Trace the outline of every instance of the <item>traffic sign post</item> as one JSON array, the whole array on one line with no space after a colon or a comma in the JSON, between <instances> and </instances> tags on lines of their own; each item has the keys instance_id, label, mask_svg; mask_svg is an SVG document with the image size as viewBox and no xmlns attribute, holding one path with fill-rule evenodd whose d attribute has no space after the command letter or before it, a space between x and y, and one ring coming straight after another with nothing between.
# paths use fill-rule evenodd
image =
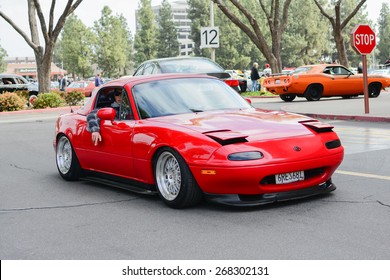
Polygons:
<instances>
[{"instance_id":1,"label":"traffic sign post","mask_svg":"<svg viewBox=\"0 0 390 280\"><path fill-rule=\"evenodd\" d=\"M369 25L358 25L351 31L351 38L350 42L352 47L357 53L362 55L363 73L364 97L365 109L365 113L368 114L369 112L368 90L367 67L367 60L366 56L372 52L376 45L376 36L374 32Z\"/></svg>"},{"instance_id":2,"label":"traffic sign post","mask_svg":"<svg viewBox=\"0 0 390 280\"><path fill-rule=\"evenodd\" d=\"M218 27L214 27L214 2L210 0L210 21L211 27L201 27L200 33L201 39L200 48L210 48L211 52L211 60L215 62L215 48L219 48L219 29Z\"/></svg>"}]
</instances>

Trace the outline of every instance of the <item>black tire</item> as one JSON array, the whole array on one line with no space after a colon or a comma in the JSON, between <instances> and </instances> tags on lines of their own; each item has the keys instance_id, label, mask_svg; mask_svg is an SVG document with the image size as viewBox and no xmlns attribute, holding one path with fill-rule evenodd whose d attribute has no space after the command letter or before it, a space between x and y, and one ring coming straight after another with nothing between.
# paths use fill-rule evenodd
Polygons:
<instances>
[{"instance_id":1,"label":"black tire","mask_svg":"<svg viewBox=\"0 0 390 280\"><path fill-rule=\"evenodd\" d=\"M283 101L288 102L292 102L296 97L296 95L294 94L283 94L281 95L280 96L280 97Z\"/></svg>"},{"instance_id":2,"label":"black tire","mask_svg":"<svg viewBox=\"0 0 390 280\"><path fill-rule=\"evenodd\" d=\"M309 101L319 101L322 96L322 87L319 85L310 85L306 90L304 94L305 98Z\"/></svg>"},{"instance_id":3,"label":"black tire","mask_svg":"<svg viewBox=\"0 0 390 280\"><path fill-rule=\"evenodd\" d=\"M240 85L241 92L244 93L247 91L247 83L245 82L244 84Z\"/></svg>"},{"instance_id":4,"label":"black tire","mask_svg":"<svg viewBox=\"0 0 390 280\"><path fill-rule=\"evenodd\" d=\"M56 151L56 162L57 168L60 174L65 180L72 181L77 180L80 176L81 170L79 162L69 139L65 135L61 135L57 140Z\"/></svg>"},{"instance_id":5,"label":"black tire","mask_svg":"<svg viewBox=\"0 0 390 280\"><path fill-rule=\"evenodd\" d=\"M381 88L380 84L376 83L373 83L368 86L368 94L370 98L375 98L379 96L380 94Z\"/></svg>"},{"instance_id":6,"label":"black tire","mask_svg":"<svg viewBox=\"0 0 390 280\"><path fill-rule=\"evenodd\" d=\"M202 200L203 194L193 176L188 166L180 154L171 148L165 147L158 151L153 162L154 174L159 195L166 205L173 208L183 208L193 206L197 204Z\"/></svg>"}]
</instances>

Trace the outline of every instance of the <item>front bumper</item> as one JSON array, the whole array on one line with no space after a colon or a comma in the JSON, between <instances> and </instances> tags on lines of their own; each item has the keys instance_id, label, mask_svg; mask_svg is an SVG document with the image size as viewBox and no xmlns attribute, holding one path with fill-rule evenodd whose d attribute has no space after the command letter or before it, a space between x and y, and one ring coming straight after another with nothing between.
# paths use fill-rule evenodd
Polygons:
<instances>
[{"instance_id":1,"label":"front bumper","mask_svg":"<svg viewBox=\"0 0 390 280\"><path fill-rule=\"evenodd\" d=\"M321 184L312 187L295 190L291 191L270 193L255 195L224 194L205 194L206 199L212 202L216 202L216 203L234 206L254 206L267 204L276 202L280 201L284 201L297 199L301 199L307 197L328 193L335 190L336 186L332 182L330 178L329 180Z\"/></svg>"}]
</instances>

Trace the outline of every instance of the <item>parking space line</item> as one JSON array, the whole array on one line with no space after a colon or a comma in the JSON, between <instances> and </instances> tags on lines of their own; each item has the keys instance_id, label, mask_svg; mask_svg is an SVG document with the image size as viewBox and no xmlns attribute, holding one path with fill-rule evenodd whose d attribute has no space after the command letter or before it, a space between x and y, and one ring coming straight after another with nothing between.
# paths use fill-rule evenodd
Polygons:
<instances>
[{"instance_id":1,"label":"parking space line","mask_svg":"<svg viewBox=\"0 0 390 280\"><path fill-rule=\"evenodd\" d=\"M385 180L389 180L390 182L390 176L386 176L371 174L365 173L353 172L340 170L336 170L335 173L346 175L355 176L370 178Z\"/></svg>"}]
</instances>

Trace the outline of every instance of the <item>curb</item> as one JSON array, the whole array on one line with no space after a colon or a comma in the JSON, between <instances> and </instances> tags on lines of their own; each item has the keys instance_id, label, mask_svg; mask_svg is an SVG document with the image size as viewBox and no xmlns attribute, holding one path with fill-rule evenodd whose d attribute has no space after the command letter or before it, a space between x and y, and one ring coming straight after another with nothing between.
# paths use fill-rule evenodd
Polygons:
<instances>
[{"instance_id":1,"label":"curb","mask_svg":"<svg viewBox=\"0 0 390 280\"><path fill-rule=\"evenodd\" d=\"M10 111L0 112L0 115L4 115L21 114L26 114L35 113L48 112L65 111L69 111L69 113L72 108L74 112L76 110L77 110L82 106L66 106L64 107L51 108L37 109L29 109L14 111Z\"/></svg>"},{"instance_id":2,"label":"curb","mask_svg":"<svg viewBox=\"0 0 390 280\"><path fill-rule=\"evenodd\" d=\"M264 98L276 98L279 96L275 95L273 96L242 96L245 98L251 98L249 99L253 98L255 99Z\"/></svg>"},{"instance_id":3,"label":"curb","mask_svg":"<svg viewBox=\"0 0 390 280\"><path fill-rule=\"evenodd\" d=\"M389 117L369 116L358 116L338 115L321 114L313 113L306 113L296 112L294 113L305 115L309 117L316 118L318 118L330 120L338 120L351 121L372 122L386 122L390 123L390 119ZM288 111L283 110L286 112Z\"/></svg>"}]
</instances>

